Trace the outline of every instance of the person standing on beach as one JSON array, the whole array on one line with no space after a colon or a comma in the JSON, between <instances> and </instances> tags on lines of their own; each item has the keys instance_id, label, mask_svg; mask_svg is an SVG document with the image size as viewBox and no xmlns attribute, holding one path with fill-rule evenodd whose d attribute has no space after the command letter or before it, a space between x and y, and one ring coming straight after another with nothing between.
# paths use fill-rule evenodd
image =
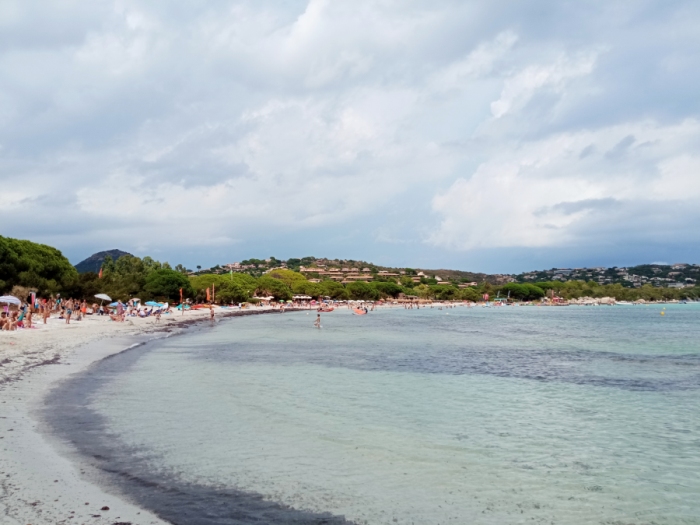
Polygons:
<instances>
[{"instance_id":1,"label":"person standing on beach","mask_svg":"<svg viewBox=\"0 0 700 525\"><path fill-rule=\"evenodd\" d=\"M26 322L27 328L32 328L32 318L34 310L34 306L31 302L27 305L27 309Z\"/></svg>"},{"instance_id":2,"label":"person standing on beach","mask_svg":"<svg viewBox=\"0 0 700 525\"><path fill-rule=\"evenodd\" d=\"M47 321L50 316L52 308L52 305L50 301L45 299L41 305L42 311L43 324L47 324Z\"/></svg>"},{"instance_id":3,"label":"person standing on beach","mask_svg":"<svg viewBox=\"0 0 700 525\"><path fill-rule=\"evenodd\" d=\"M69 299L66 303L66 310L65 314L66 324L70 324L70 320L72 313L73 307L73 303L71 299Z\"/></svg>"}]
</instances>

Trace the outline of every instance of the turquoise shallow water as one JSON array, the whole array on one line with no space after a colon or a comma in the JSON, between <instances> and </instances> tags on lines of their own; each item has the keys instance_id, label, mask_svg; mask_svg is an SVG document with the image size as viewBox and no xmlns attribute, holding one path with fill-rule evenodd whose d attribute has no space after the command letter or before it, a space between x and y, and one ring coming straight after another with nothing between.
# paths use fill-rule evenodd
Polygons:
<instances>
[{"instance_id":1,"label":"turquoise shallow water","mask_svg":"<svg viewBox=\"0 0 700 525\"><path fill-rule=\"evenodd\" d=\"M123 490L157 510L173 505L163 498L146 496L150 488L132 479L148 479L163 492L179 490L177 523L253 523L259 518L233 511L229 500L248 505L242 494L303 512L299 522L323 523L322 512L366 524L510 523L699 524L700 512L700 307L696 305L667 306L664 318L659 307L482 308L382 310L360 318L343 309L324 316L321 331L311 327L315 314L298 313L227 320L108 360L71 387L83 415L81 445L85 452L99 443L102 469L121 474Z\"/></svg>"}]
</instances>

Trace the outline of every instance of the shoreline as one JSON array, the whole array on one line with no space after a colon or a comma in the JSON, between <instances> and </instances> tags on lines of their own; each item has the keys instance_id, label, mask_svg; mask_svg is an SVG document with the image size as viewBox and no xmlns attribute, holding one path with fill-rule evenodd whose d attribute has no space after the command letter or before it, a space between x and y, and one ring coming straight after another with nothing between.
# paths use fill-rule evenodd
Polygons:
<instances>
[{"instance_id":1,"label":"shoreline","mask_svg":"<svg viewBox=\"0 0 700 525\"><path fill-rule=\"evenodd\" d=\"M106 319L88 319L68 325L55 319L37 329L2 333L0 343L0 515L3 523L10 525L54 525L58 523L87 523L99 525L158 525L170 523L114 494L108 493L88 479L70 443L63 443L46 431L38 415L45 398L57 383L85 371L96 362L149 341L167 337L193 326L209 321L209 310L189 312L157 323L152 319L135 319L130 323L115 323ZM228 312L217 309L217 319L263 314L283 313L271 307Z\"/></svg>"}]
</instances>

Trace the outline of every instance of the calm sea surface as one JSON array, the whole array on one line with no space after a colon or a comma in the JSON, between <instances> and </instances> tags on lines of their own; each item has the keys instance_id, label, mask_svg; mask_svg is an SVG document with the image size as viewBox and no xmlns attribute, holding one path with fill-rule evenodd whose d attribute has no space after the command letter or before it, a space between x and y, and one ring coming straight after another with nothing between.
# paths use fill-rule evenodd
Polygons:
<instances>
[{"instance_id":1,"label":"calm sea surface","mask_svg":"<svg viewBox=\"0 0 700 525\"><path fill-rule=\"evenodd\" d=\"M319 523L406 524L700 524L700 305L667 305L664 317L657 306L540 308L528 307L384 310L357 317L345 309L323 315L323 329L313 329L314 314L292 313L225 320L113 356L55 391L45 416L58 434L72 441L97 469L99 479L177 524Z\"/></svg>"}]
</instances>

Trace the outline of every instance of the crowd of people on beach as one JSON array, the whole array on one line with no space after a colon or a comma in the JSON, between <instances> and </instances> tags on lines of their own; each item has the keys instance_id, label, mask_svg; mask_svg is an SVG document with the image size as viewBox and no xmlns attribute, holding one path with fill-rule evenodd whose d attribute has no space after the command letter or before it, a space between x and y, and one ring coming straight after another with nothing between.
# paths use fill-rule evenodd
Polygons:
<instances>
[{"instance_id":1,"label":"crowd of people on beach","mask_svg":"<svg viewBox=\"0 0 700 525\"><path fill-rule=\"evenodd\" d=\"M18 305L16 310L10 310L10 306L5 306L3 310L0 314L0 329L4 331L12 331L21 328L32 328L35 315L46 324L51 315L57 313L60 319L65 319L67 324L70 324L71 319L80 320L86 315L88 308L87 302L72 299L62 300L60 296L43 299L37 298L35 294L30 294L32 295Z\"/></svg>"},{"instance_id":2,"label":"crowd of people on beach","mask_svg":"<svg viewBox=\"0 0 700 525\"><path fill-rule=\"evenodd\" d=\"M140 299L132 299L124 303L117 301L107 305L71 298L65 299L58 295L42 299L33 293L24 301L16 301L20 304L10 306L6 305L0 313L0 331L12 331L23 328L32 328L37 318L45 325L52 316L69 324L73 321L82 321L87 315L108 316L113 322L123 322L131 318L152 318L159 323L161 316L173 313L173 308L167 303L161 304L157 303L141 304ZM271 301L262 301L255 306L261 307L278 308L283 312L286 308L317 309L322 312L334 310L328 305L340 306L337 301L322 301L295 301L288 304L281 300L278 306ZM382 301L339 301L345 303L348 309L362 310L366 313L373 311L377 305L384 305ZM422 305L415 301L398 302L394 301L394 305L387 301L386 306L398 306L408 309L434 307L432 303ZM213 304L195 305L187 303L176 307L187 309L209 308L210 318L214 318ZM238 303L237 307L241 310L245 306ZM445 309L455 305L444 305Z\"/></svg>"},{"instance_id":3,"label":"crowd of people on beach","mask_svg":"<svg viewBox=\"0 0 700 525\"><path fill-rule=\"evenodd\" d=\"M152 306L149 308L146 306L141 306L137 301L131 300L125 304L117 302L113 312L108 313L110 317L113 321L122 322L131 317L145 318L152 317L159 323L162 314L172 314L172 309L168 303L161 306Z\"/></svg>"},{"instance_id":4,"label":"crowd of people on beach","mask_svg":"<svg viewBox=\"0 0 700 525\"><path fill-rule=\"evenodd\" d=\"M72 321L82 321L87 315L109 316L112 321L121 322L132 316L141 318L154 317L156 322L160 321L161 315L172 312L170 305L166 304L161 307L140 305L138 301L130 300L125 304L118 302L113 306L106 306L94 302L90 304L85 300L71 299L73 298L64 299L59 295L43 299L38 298L33 294L11 310L9 305L5 306L0 314L0 331L12 331L22 328L32 328L38 317L44 325L53 314L60 320L65 320L66 325Z\"/></svg>"}]
</instances>

